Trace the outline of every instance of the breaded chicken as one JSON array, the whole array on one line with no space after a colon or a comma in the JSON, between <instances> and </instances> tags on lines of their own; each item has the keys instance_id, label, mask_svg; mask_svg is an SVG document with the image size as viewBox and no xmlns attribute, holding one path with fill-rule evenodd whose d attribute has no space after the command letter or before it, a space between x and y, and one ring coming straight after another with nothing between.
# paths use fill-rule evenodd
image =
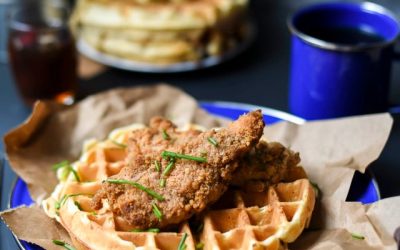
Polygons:
<instances>
[{"instance_id":1,"label":"breaded chicken","mask_svg":"<svg viewBox=\"0 0 400 250\"><path fill-rule=\"evenodd\" d=\"M298 153L296 153L277 142L268 142L261 140L255 147L240 160L238 169L233 173L233 177L231 183L232 186L238 186L252 189L254 191L262 191L267 189L271 185L284 181L290 181L291 174L296 175L297 179L306 175L302 169L297 167L300 162L300 158Z\"/></svg>"},{"instance_id":2,"label":"breaded chicken","mask_svg":"<svg viewBox=\"0 0 400 250\"><path fill-rule=\"evenodd\" d=\"M154 120L149 128L133 131L128 146L127 167L123 168L120 173L109 178L113 180L122 180L134 182L134 185L105 182L102 186L102 190L93 198L93 206L97 208L101 207L101 199L106 198L114 214L123 218L132 228L143 229L154 227L162 228L177 224L202 211L210 204L215 202L225 192L238 165L238 160L250 151L258 142L263 132L264 124L261 111L254 111L241 117L226 128L202 132L196 131L178 132L173 124L163 119ZM143 191L143 187L153 192L153 194ZM137 188L139 183L142 188Z\"/></svg>"}]
</instances>

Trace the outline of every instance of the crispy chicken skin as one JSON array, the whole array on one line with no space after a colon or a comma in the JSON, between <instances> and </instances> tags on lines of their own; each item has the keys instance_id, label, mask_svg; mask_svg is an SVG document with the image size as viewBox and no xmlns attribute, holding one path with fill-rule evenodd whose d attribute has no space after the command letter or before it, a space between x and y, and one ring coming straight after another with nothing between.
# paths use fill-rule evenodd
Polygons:
<instances>
[{"instance_id":1,"label":"crispy chicken skin","mask_svg":"<svg viewBox=\"0 0 400 250\"><path fill-rule=\"evenodd\" d=\"M225 192L238 165L238 160L251 150L258 142L263 132L264 124L261 111L254 111L242 116L226 128L201 132L193 130L185 132L179 132L171 122L158 118L153 119L149 128L134 131L131 135L128 147L127 166L117 175L110 177L110 179L122 179L136 182L164 196L164 201L158 201L145 192L126 184L119 184L103 183L102 190L95 195L92 204L95 208L101 207L102 199L106 198L114 214L121 217L133 228L144 229L154 227L162 228L177 224L202 211L210 204L216 201ZM203 163L191 160L176 158L172 170L165 177L165 187L160 186L163 172L169 164L171 159L165 159L160 156L164 150L170 151L187 155L205 157L208 161ZM157 218L153 211L153 204L157 205L162 214L162 219ZM161 172L157 171L155 167L155 161L159 161L161 165ZM211 137L217 141L217 147L207 140Z\"/></svg>"},{"instance_id":2,"label":"crispy chicken skin","mask_svg":"<svg viewBox=\"0 0 400 250\"><path fill-rule=\"evenodd\" d=\"M231 185L249 188L255 191L263 191L267 189L269 185L277 184L278 183L287 180L292 177L287 175L294 174L293 170L297 172L301 171L301 168L296 168L300 162L300 158L298 153L296 153L277 142L268 142L261 140L256 146L239 161L239 166L233 174L233 177L231 181ZM296 173L296 175L303 175L303 173Z\"/></svg>"}]
</instances>

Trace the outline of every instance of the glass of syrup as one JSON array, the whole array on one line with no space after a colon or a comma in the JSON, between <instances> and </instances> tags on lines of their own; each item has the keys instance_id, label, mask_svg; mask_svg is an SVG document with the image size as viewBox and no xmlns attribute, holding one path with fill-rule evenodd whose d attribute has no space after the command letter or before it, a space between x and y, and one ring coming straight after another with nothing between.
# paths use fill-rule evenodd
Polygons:
<instances>
[{"instance_id":1,"label":"glass of syrup","mask_svg":"<svg viewBox=\"0 0 400 250\"><path fill-rule=\"evenodd\" d=\"M14 11L9 20L9 27L8 50L10 65L14 75L15 82L23 100L29 106L39 99L52 99L60 103L72 105L77 88L77 55L74 40L70 32L68 25L69 9L67 3L61 0L35 0L33 1L25 1Z\"/></svg>"}]
</instances>

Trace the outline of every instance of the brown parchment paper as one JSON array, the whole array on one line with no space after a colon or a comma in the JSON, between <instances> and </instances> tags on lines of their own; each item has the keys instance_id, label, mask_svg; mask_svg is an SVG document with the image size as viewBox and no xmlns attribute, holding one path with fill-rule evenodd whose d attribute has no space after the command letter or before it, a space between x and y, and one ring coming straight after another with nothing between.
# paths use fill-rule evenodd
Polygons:
<instances>
[{"instance_id":1,"label":"brown parchment paper","mask_svg":"<svg viewBox=\"0 0 400 250\"><path fill-rule=\"evenodd\" d=\"M371 205L363 205L359 203L345 201L355 169L364 172L366 167L379 156L389 135L392 123L391 115L385 114L371 115L307 123L301 126L285 122L266 127L265 136L270 141L279 141L296 151L300 152L302 163L312 181L318 184L322 194L317 202L311 225L290 248L295 249L396 249L395 243L392 237L395 227L400 226L400 216L398 210L400 206L400 197L385 199ZM212 116L200 109L194 99L181 91L167 85L162 84L144 87L115 89L92 96L71 107L65 107L49 102L38 102L30 118L18 127L6 134L4 138L8 159L13 169L27 183L32 197L38 204L51 193L56 183L55 173L50 169L53 164L66 159L72 161L78 158L84 140L92 138L104 139L112 129L136 122L147 123L152 116L161 115L173 120L180 127L189 122L200 124L208 128L224 125L226 121ZM51 239L62 239L70 243L68 235L56 222L48 218L37 205L1 212L1 216L10 229L21 239L35 243L47 249L59 249L51 243ZM366 239L359 240L352 237L351 233L362 234Z\"/></svg>"}]
</instances>

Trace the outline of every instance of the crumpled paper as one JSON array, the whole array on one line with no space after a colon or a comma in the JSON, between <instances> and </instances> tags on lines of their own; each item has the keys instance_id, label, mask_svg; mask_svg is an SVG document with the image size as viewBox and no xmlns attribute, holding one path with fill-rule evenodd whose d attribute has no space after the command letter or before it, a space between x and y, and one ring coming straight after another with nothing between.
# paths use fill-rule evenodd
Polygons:
<instances>
[{"instance_id":1,"label":"crumpled paper","mask_svg":"<svg viewBox=\"0 0 400 250\"><path fill-rule=\"evenodd\" d=\"M265 127L264 135L270 141L278 141L300 153L302 159L301 163L312 181L318 184L322 194L317 202L310 228L303 233L296 242L290 245L290 249L397 249L392 236L396 226L400 226L400 217L397 210L400 206L400 197L385 199L370 205L365 205L355 202L345 202L355 170L363 172L369 164L378 158L388 138L392 124L392 119L389 114L377 114L348 118L311 122L301 125L297 125L285 122ZM112 90L91 96L71 107L66 107L50 102L40 102L36 104L33 113L23 124L6 134L4 138L8 159L13 169L28 185L31 196L38 204L51 193L57 181L55 174L51 169L52 164L64 160L73 161L79 157L83 141L90 138L104 139L112 129L136 122L147 123L152 116L159 115L165 116L180 126L190 122L210 128L225 125L226 121L212 116L200 109L194 99L181 91L167 85L161 84L148 87L122 88ZM68 235L62 227L45 215L37 205L5 211L0 214L7 225L19 238L39 245L47 249L58 249L50 240L61 239L70 242ZM363 240L352 237L352 233L364 236Z\"/></svg>"}]
</instances>

